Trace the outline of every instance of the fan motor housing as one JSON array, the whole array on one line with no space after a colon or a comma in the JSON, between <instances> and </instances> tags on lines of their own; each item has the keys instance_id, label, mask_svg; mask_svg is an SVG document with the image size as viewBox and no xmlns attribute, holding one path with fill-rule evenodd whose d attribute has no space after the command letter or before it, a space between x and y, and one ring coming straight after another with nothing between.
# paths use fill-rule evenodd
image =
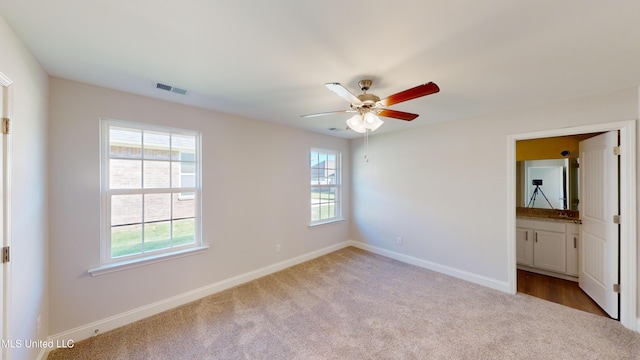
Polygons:
<instances>
[{"instance_id":1,"label":"fan motor housing","mask_svg":"<svg viewBox=\"0 0 640 360\"><path fill-rule=\"evenodd\" d=\"M368 107L366 108L374 107L375 105L380 99L379 97L373 94L369 94L365 93L357 96L362 102L362 105L354 106L357 107ZM352 107L354 107L353 104Z\"/></svg>"}]
</instances>

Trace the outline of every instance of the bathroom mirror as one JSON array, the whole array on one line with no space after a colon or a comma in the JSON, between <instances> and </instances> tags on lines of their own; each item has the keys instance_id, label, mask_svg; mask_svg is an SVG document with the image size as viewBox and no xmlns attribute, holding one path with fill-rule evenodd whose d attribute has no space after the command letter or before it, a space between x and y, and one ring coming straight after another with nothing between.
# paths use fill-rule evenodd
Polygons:
<instances>
[{"instance_id":1,"label":"bathroom mirror","mask_svg":"<svg viewBox=\"0 0 640 360\"><path fill-rule=\"evenodd\" d=\"M534 160L520 161L518 169L520 182L520 206L528 208L555 209L560 210L577 210L578 206L578 172L577 159L566 159Z\"/></svg>"}]
</instances>

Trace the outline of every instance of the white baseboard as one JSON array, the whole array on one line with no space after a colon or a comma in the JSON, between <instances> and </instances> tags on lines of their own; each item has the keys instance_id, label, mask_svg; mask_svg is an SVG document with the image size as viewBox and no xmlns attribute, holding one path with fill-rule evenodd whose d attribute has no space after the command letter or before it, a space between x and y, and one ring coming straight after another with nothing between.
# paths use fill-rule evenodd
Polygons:
<instances>
[{"instance_id":1,"label":"white baseboard","mask_svg":"<svg viewBox=\"0 0 640 360\"><path fill-rule=\"evenodd\" d=\"M497 290L504 292L511 293L510 290L509 283L500 281L465 271L432 262L400 253L392 251L357 241L349 240L348 245L397 260L406 263L444 274L467 281Z\"/></svg>"},{"instance_id":2,"label":"white baseboard","mask_svg":"<svg viewBox=\"0 0 640 360\"><path fill-rule=\"evenodd\" d=\"M346 241L337 244L249 272L166 299L116 315L77 327L73 329L52 335L47 339L59 343L64 343L70 340L77 342L92 337L97 333L103 333L165 311L191 302L253 280L338 250L349 246L350 242ZM40 358L45 359L47 354L41 354Z\"/></svg>"}]
</instances>

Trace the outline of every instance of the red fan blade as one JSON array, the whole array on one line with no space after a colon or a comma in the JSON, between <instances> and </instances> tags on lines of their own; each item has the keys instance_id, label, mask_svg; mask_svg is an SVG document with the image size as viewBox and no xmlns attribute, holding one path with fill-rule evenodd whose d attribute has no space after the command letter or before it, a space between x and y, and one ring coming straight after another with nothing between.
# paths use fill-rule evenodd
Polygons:
<instances>
[{"instance_id":1,"label":"red fan blade","mask_svg":"<svg viewBox=\"0 0 640 360\"><path fill-rule=\"evenodd\" d=\"M326 83L325 86L330 90L334 92L338 95L346 100L351 104L355 104L360 105L362 104L362 101L355 95L339 83Z\"/></svg>"},{"instance_id":2,"label":"red fan blade","mask_svg":"<svg viewBox=\"0 0 640 360\"><path fill-rule=\"evenodd\" d=\"M300 116L306 118L322 116L335 114L344 113L357 113L357 111L353 110L342 110L338 111L335 111L319 113L302 115Z\"/></svg>"},{"instance_id":3,"label":"red fan blade","mask_svg":"<svg viewBox=\"0 0 640 360\"><path fill-rule=\"evenodd\" d=\"M413 120L419 116L420 115L416 114L405 112L388 109L383 109L378 112L378 115L397 119L409 121Z\"/></svg>"},{"instance_id":4,"label":"red fan blade","mask_svg":"<svg viewBox=\"0 0 640 360\"><path fill-rule=\"evenodd\" d=\"M439 88L434 82L430 82L425 84L420 85L413 88L402 91L377 102L383 106L388 106L420 97L428 95L439 92Z\"/></svg>"}]
</instances>

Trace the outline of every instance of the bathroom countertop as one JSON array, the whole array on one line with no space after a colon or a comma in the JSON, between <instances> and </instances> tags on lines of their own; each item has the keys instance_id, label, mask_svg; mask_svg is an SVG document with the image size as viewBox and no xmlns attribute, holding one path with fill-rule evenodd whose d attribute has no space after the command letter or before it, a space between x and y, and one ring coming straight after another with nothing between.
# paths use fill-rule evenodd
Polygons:
<instances>
[{"instance_id":1,"label":"bathroom countertop","mask_svg":"<svg viewBox=\"0 0 640 360\"><path fill-rule=\"evenodd\" d=\"M581 222L578 211L568 210L544 209L533 208L517 207L516 210L516 218L525 218L538 220L557 221L562 222L575 223L580 224Z\"/></svg>"}]
</instances>

